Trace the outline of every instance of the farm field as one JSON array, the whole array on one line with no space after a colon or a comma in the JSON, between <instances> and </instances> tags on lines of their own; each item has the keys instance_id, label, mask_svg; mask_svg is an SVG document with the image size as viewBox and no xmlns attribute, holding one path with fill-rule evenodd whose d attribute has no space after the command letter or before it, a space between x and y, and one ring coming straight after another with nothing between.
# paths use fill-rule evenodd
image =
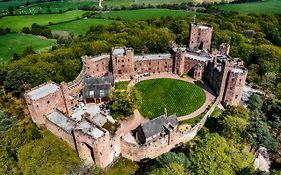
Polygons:
<instances>
[{"instance_id":1,"label":"farm field","mask_svg":"<svg viewBox=\"0 0 281 175\"><path fill-rule=\"evenodd\" d=\"M55 45L56 44L56 40L42 39L35 36L29 35L20 34L16 33L11 33L9 34L8 34L0 36L0 58L3 58L4 62L6 62L10 60L13 56L14 53L21 54L24 49L28 46L31 45L35 51L45 51L51 48L51 46Z\"/></svg>"},{"instance_id":2,"label":"farm field","mask_svg":"<svg viewBox=\"0 0 281 175\"><path fill-rule=\"evenodd\" d=\"M94 2L95 1L85 0L81 1L73 0L67 0L65 1L55 1L39 3L33 4L27 7L20 9L15 12L15 14L19 15L22 14L32 14L40 12L42 13L46 13L48 10L49 9L53 12L65 11L69 9L73 9L76 10L80 7L87 6L89 7L96 6L98 1Z\"/></svg>"},{"instance_id":3,"label":"farm field","mask_svg":"<svg viewBox=\"0 0 281 175\"><path fill-rule=\"evenodd\" d=\"M69 11L64 13L58 14L45 14L31 15L11 16L7 16L0 18L0 24L1 28L5 28L7 27L9 28L13 31L19 31L24 27L29 27L34 23L36 23L40 25L46 25L50 23L48 22L54 23L58 23L73 20L77 18L77 17L81 17L85 12L86 11L76 10L72 10L74 11Z\"/></svg>"},{"instance_id":4,"label":"farm field","mask_svg":"<svg viewBox=\"0 0 281 175\"><path fill-rule=\"evenodd\" d=\"M27 2L32 2L30 3L37 1L35 0L11 0L9 1L3 2L2 0L0 3L0 12L7 10L8 10L9 7L14 7L23 5Z\"/></svg>"},{"instance_id":5,"label":"farm field","mask_svg":"<svg viewBox=\"0 0 281 175\"><path fill-rule=\"evenodd\" d=\"M53 25L51 25L48 27L52 30L58 30L72 32L76 34L84 35L88 30L89 30L90 26L96 26L94 25L104 24L104 25L112 23L115 20L101 19L79 19L81 20L71 21L67 22Z\"/></svg>"},{"instance_id":6,"label":"farm field","mask_svg":"<svg viewBox=\"0 0 281 175\"><path fill-rule=\"evenodd\" d=\"M153 5L166 4L177 4L190 2L192 0L156 0L158 1L152 0L106 0L102 2L103 7L104 5L114 7L119 6L123 6L128 7L134 4L143 4L147 5L149 4Z\"/></svg>"},{"instance_id":7,"label":"farm field","mask_svg":"<svg viewBox=\"0 0 281 175\"><path fill-rule=\"evenodd\" d=\"M140 108L140 111L142 115L151 119L159 116L164 114L164 109L167 108L168 115L175 114L178 116L181 116L189 114L193 112L199 108L204 104L206 98L203 90L198 86L184 81L172 79L168 79L162 78L164 79L144 80L134 86L140 91L143 98L143 102Z\"/></svg>"},{"instance_id":8,"label":"farm field","mask_svg":"<svg viewBox=\"0 0 281 175\"><path fill-rule=\"evenodd\" d=\"M116 11L112 11L107 13L103 13L99 15L99 17L108 18L113 18L120 17L121 19L128 20L139 20L143 19L156 18L169 16L173 17L182 16L190 16L199 13L193 12L189 12L181 10L160 9L140 9L138 10L132 10Z\"/></svg>"},{"instance_id":9,"label":"farm field","mask_svg":"<svg viewBox=\"0 0 281 175\"><path fill-rule=\"evenodd\" d=\"M226 4L217 6L220 10L229 11L237 11L241 13L241 14L256 13L263 13L268 14L277 13L281 14L281 1L279 0L262 0L264 1L253 2L237 4Z\"/></svg>"}]
</instances>

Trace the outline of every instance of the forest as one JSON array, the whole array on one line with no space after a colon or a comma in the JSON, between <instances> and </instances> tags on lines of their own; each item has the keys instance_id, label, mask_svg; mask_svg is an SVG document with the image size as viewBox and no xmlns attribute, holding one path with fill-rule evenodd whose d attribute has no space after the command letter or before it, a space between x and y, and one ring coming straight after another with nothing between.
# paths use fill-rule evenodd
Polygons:
<instances>
[{"instance_id":1,"label":"forest","mask_svg":"<svg viewBox=\"0 0 281 175\"><path fill-rule=\"evenodd\" d=\"M281 174L281 148L280 144L281 136L281 80L281 15L262 15L252 14L241 16L230 13L225 13L220 15L212 14L197 17L197 22L213 25L214 30L212 44L212 48L217 48L223 41L231 45L231 56L242 58L249 70L246 82L266 93L262 95L254 94L250 99L248 109L242 106L234 107L229 107L224 111L217 110L207 121L205 126L194 140L169 153L163 155L156 159L140 164L134 164L132 170L123 174L173 174L177 175L186 174L208 174L212 175L218 174L261 174L253 169L254 152L261 146L268 148L272 165L271 174ZM72 150L60 151L65 147L48 132L40 130L32 124L23 99L23 95L26 84L33 87L49 80L57 82L73 80L81 70L81 55L97 55L103 53L109 53L112 46L125 46L134 48L135 53L167 53L172 40L184 46L188 41L189 23L193 20L189 17L161 17L163 18L134 21L126 21L118 20L108 25L99 25L90 28L86 35L73 39L72 38L60 45L54 46L50 52L37 54L29 47L18 57L7 64L0 64L0 151L0 174L63 174L74 174L75 167L79 167L79 161L76 154ZM97 167L90 172L98 174L102 173Z\"/></svg>"}]
</instances>

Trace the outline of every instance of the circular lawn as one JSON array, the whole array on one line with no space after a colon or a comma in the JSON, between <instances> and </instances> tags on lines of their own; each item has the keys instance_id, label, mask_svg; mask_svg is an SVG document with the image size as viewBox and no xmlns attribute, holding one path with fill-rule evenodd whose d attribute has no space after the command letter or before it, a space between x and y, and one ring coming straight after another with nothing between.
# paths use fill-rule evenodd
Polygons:
<instances>
[{"instance_id":1,"label":"circular lawn","mask_svg":"<svg viewBox=\"0 0 281 175\"><path fill-rule=\"evenodd\" d=\"M159 78L161 79L144 80L135 85L135 86L140 92L142 96L143 100L141 106L139 110L142 115L147 118L152 119L164 114L165 108L166 107L168 115L175 114L179 117L185 115L189 114L195 111L201 107L204 103L206 98L203 89L196 85L185 81L173 79L165 78Z\"/></svg>"}]
</instances>

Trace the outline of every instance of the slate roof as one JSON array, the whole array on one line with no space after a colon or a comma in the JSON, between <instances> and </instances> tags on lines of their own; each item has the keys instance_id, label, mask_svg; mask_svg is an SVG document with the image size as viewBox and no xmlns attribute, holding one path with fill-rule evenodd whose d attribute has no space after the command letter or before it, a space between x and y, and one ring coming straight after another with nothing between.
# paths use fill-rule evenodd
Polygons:
<instances>
[{"instance_id":1,"label":"slate roof","mask_svg":"<svg viewBox=\"0 0 281 175\"><path fill-rule=\"evenodd\" d=\"M110 76L98 77L99 78L88 77L84 78L84 82L83 97L84 99L95 98L100 98L107 97L109 96L111 87L114 85L114 80L113 75L108 75ZM100 92L102 91L103 93Z\"/></svg>"},{"instance_id":2,"label":"slate roof","mask_svg":"<svg viewBox=\"0 0 281 175\"><path fill-rule=\"evenodd\" d=\"M167 117L164 115L161 116L156 118L147 122L147 123L142 124L141 127L146 138L148 138L154 135L160 134L165 132L165 127L175 127L179 124L178 123L176 115L172 115ZM169 128L166 128L167 129Z\"/></svg>"},{"instance_id":3,"label":"slate roof","mask_svg":"<svg viewBox=\"0 0 281 175\"><path fill-rule=\"evenodd\" d=\"M98 138L103 136L104 135L106 134L101 130L92 124L87 121L84 121L80 123L79 124L75 129L78 129L87 134L95 138Z\"/></svg>"}]
</instances>

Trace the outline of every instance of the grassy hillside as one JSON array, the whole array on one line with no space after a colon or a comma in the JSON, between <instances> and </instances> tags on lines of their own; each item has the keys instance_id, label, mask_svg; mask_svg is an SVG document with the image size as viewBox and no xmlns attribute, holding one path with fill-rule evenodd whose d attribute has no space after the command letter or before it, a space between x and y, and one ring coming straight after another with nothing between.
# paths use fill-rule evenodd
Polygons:
<instances>
[{"instance_id":1,"label":"grassy hillside","mask_svg":"<svg viewBox=\"0 0 281 175\"><path fill-rule=\"evenodd\" d=\"M0 58L3 58L4 62L6 62L12 58L14 53L21 54L24 49L28 46L31 45L35 51L44 51L50 49L52 45L55 45L56 40L52 40L42 39L35 36L29 35L20 34L16 33L10 33L12 34L8 34L0 36Z\"/></svg>"},{"instance_id":2,"label":"grassy hillside","mask_svg":"<svg viewBox=\"0 0 281 175\"><path fill-rule=\"evenodd\" d=\"M81 17L84 12L85 14L85 11L77 10L72 10L74 11L70 11L60 14L50 14L32 15L12 16L8 16L0 18L0 26L3 28L7 28L5 27L11 28L12 31L19 31L24 27L29 27L34 23L36 23L40 25L47 25L49 22L54 23L58 23L66 21L68 21L78 18L76 17Z\"/></svg>"},{"instance_id":3,"label":"grassy hillside","mask_svg":"<svg viewBox=\"0 0 281 175\"><path fill-rule=\"evenodd\" d=\"M90 26L94 26L100 24L109 24L114 21L113 20L103 19L81 19L81 20L65 22L65 23L58 24L49 26L50 29L53 30L59 30L71 32L78 34L84 35L82 34L84 34L89 30Z\"/></svg>"},{"instance_id":4,"label":"grassy hillside","mask_svg":"<svg viewBox=\"0 0 281 175\"><path fill-rule=\"evenodd\" d=\"M242 14L255 13L267 13L265 14L273 13L277 13L281 14L281 0L263 0L263 1L247 3L235 4L231 4L219 5L218 8L222 10L229 11L238 11Z\"/></svg>"},{"instance_id":5,"label":"grassy hillside","mask_svg":"<svg viewBox=\"0 0 281 175\"><path fill-rule=\"evenodd\" d=\"M100 17L109 18L109 17L113 18L120 17L121 19L130 20L138 20L143 19L156 18L169 16L173 17L182 16L188 16L193 15L197 12L189 12L181 10L177 10L161 9L142 9L138 10L132 10L118 11L114 11L106 13L100 14Z\"/></svg>"}]
</instances>

